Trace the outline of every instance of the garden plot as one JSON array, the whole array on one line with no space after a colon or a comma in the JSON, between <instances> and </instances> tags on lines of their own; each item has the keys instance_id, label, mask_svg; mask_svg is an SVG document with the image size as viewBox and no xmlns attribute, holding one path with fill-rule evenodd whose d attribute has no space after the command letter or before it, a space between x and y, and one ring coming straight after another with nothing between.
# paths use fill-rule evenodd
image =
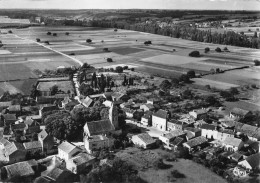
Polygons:
<instances>
[{"instance_id":1,"label":"garden plot","mask_svg":"<svg viewBox=\"0 0 260 183\"><path fill-rule=\"evenodd\" d=\"M162 54L164 55L160 55L143 59L141 60L143 61L151 63L153 63L165 65L169 65L173 66L178 65L185 64L193 62L197 62L206 59L204 58L200 58L188 57L176 55L166 54Z\"/></svg>"},{"instance_id":2,"label":"garden plot","mask_svg":"<svg viewBox=\"0 0 260 183\"><path fill-rule=\"evenodd\" d=\"M191 80L195 82L195 84L206 86L204 85L210 85L212 87L216 87L214 88L226 90L231 88L232 87L239 87L239 85L232 84L219 81L212 80L203 78L194 78Z\"/></svg>"},{"instance_id":3,"label":"garden plot","mask_svg":"<svg viewBox=\"0 0 260 183\"><path fill-rule=\"evenodd\" d=\"M15 87L8 82L1 82L0 84L0 88L2 92L3 93L0 93L1 96L4 92L9 91L10 93L11 94L22 93L19 89Z\"/></svg>"},{"instance_id":4,"label":"garden plot","mask_svg":"<svg viewBox=\"0 0 260 183\"><path fill-rule=\"evenodd\" d=\"M187 69L193 70L197 71L195 70L210 71L211 69L215 69L214 70L217 68L218 68L222 70L226 70L232 68L231 66L227 65L223 65L210 63L200 62L194 62L196 63L192 62L194 63L190 63L178 65L180 67Z\"/></svg>"},{"instance_id":5,"label":"garden plot","mask_svg":"<svg viewBox=\"0 0 260 183\"><path fill-rule=\"evenodd\" d=\"M62 66L66 67L70 67L74 64L72 62L58 61L49 61L47 62L31 62L31 63L27 65L32 71L37 69L41 71L43 71L47 69L48 70L58 69L57 68L57 67Z\"/></svg>"},{"instance_id":6,"label":"garden plot","mask_svg":"<svg viewBox=\"0 0 260 183\"><path fill-rule=\"evenodd\" d=\"M50 47L55 50L63 52L64 51L71 51L86 50L90 50L95 48L90 46L85 46L77 44L65 44L63 45L51 45Z\"/></svg>"},{"instance_id":7,"label":"garden plot","mask_svg":"<svg viewBox=\"0 0 260 183\"><path fill-rule=\"evenodd\" d=\"M136 57L141 59L143 58L147 58L160 55L164 54L164 52L160 51L155 51L148 50L144 51L135 53L129 54L129 56Z\"/></svg>"}]
</instances>

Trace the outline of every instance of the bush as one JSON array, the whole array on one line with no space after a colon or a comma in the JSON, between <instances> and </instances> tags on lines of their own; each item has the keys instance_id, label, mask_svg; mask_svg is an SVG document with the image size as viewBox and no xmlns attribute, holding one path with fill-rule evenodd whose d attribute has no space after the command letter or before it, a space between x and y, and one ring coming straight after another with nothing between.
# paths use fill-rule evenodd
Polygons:
<instances>
[{"instance_id":1,"label":"bush","mask_svg":"<svg viewBox=\"0 0 260 183\"><path fill-rule=\"evenodd\" d=\"M123 71L123 67L119 66L116 67L116 72L118 73L122 73Z\"/></svg>"},{"instance_id":2,"label":"bush","mask_svg":"<svg viewBox=\"0 0 260 183\"><path fill-rule=\"evenodd\" d=\"M67 32L64 34L68 36L69 34L69 32Z\"/></svg>"},{"instance_id":3,"label":"bush","mask_svg":"<svg viewBox=\"0 0 260 183\"><path fill-rule=\"evenodd\" d=\"M172 167L172 165L165 164L162 159L159 159L154 162L154 167L157 169L168 169Z\"/></svg>"},{"instance_id":4,"label":"bush","mask_svg":"<svg viewBox=\"0 0 260 183\"><path fill-rule=\"evenodd\" d=\"M208 47L205 48L205 53L209 52L210 50L210 48Z\"/></svg>"},{"instance_id":5,"label":"bush","mask_svg":"<svg viewBox=\"0 0 260 183\"><path fill-rule=\"evenodd\" d=\"M49 45L49 41L45 41L44 43L48 45Z\"/></svg>"},{"instance_id":6,"label":"bush","mask_svg":"<svg viewBox=\"0 0 260 183\"><path fill-rule=\"evenodd\" d=\"M228 48L226 47L225 46L223 50L225 51L228 51Z\"/></svg>"},{"instance_id":7,"label":"bush","mask_svg":"<svg viewBox=\"0 0 260 183\"><path fill-rule=\"evenodd\" d=\"M36 41L38 42L42 41L38 38L36 38Z\"/></svg>"},{"instance_id":8,"label":"bush","mask_svg":"<svg viewBox=\"0 0 260 183\"><path fill-rule=\"evenodd\" d=\"M254 60L255 67L256 66L260 66L260 61L258 60Z\"/></svg>"},{"instance_id":9,"label":"bush","mask_svg":"<svg viewBox=\"0 0 260 183\"><path fill-rule=\"evenodd\" d=\"M103 48L103 51L108 52L109 51L108 48Z\"/></svg>"},{"instance_id":10,"label":"bush","mask_svg":"<svg viewBox=\"0 0 260 183\"><path fill-rule=\"evenodd\" d=\"M47 32L47 35L51 35L52 33L51 32Z\"/></svg>"},{"instance_id":11,"label":"bush","mask_svg":"<svg viewBox=\"0 0 260 183\"><path fill-rule=\"evenodd\" d=\"M128 66L124 66L123 69L126 70L128 69Z\"/></svg>"},{"instance_id":12,"label":"bush","mask_svg":"<svg viewBox=\"0 0 260 183\"><path fill-rule=\"evenodd\" d=\"M218 47L214 50L217 52L221 52L222 50Z\"/></svg>"},{"instance_id":13,"label":"bush","mask_svg":"<svg viewBox=\"0 0 260 183\"><path fill-rule=\"evenodd\" d=\"M87 39L86 41L87 43L91 43L93 41L91 39Z\"/></svg>"},{"instance_id":14,"label":"bush","mask_svg":"<svg viewBox=\"0 0 260 183\"><path fill-rule=\"evenodd\" d=\"M185 178L186 176L178 171L179 170L175 170L171 171L171 173L172 177L177 178Z\"/></svg>"},{"instance_id":15,"label":"bush","mask_svg":"<svg viewBox=\"0 0 260 183\"><path fill-rule=\"evenodd\" d=\"M132 68L129 70L133 71L136 69Z\"/></svg>"},{"instance_id":16,"label":"bush","mask_svg":"<svg viewBox=\"0 0 260 183\"><path fill-rule=\"evenodd\" d=\"M114 28L114 32L117 32L119 30L115 29Z\"/></svg>"},{"instance_id":17,"label":"bush","mask_svg":"<svg viewBox=\"0 0 260 183\"><path fill-rule=\"evenodd\" d=\"M191 70L187 72L187 76L190 78L195 78L196 76L195 71L193 70Z\"/></svg>"},{"instance_id":18,"label":"bush","mask_svg":"<svg viewBox=\"0 0 260 183\"><path fill-rule=\"evenodd\" d=\"M189 53L189 56L192 57L200 57L200 52L198 51L191 51L193 52Z\"/></svg>"},{"instance_id":19,"label":"bush","mask_svg":"<svg viewBox=\"0 0 260 183\"><path fill-rule=\"evenodd\" d=\"M53 36L57 36L57 33L53 33Z\"/></svg>"},{"instance_id":20,"label":"bush","mask_svg":"<svg viewBox=\"0 0 260 183\"><path fill-rule=\"evenodd\" d=\"M12 34L13 33L12 30L9 30L8 33Z\"/></svg>"},{"instance_id":21,"label":"bush","mask_svg":"<svg viewBox=\"0 0 260 183\"><path fill-rule=\"evenodd\" d=\"M153 43L150 41L145 41L144 43L145 45L149 45Z\"/></svg>"},{"instance_id":22,"label":"bush","mask_svg":"<svg viewBox=\"0 0 260 183\"><path fill-rule=\"evenodd\" d=\"M112 58L107 58L107 62L113 62Z\"/></svg>"}]
</instances>

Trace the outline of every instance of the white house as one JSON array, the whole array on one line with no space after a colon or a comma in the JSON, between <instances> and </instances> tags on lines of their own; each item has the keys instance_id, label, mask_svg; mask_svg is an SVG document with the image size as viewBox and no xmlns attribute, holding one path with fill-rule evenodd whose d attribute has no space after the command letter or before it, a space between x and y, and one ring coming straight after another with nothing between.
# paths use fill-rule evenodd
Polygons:
<instances>
[{"instance_id":1,"label":"white house","mask_svg":"<svg viewBox=\"0 0 260 183\"><path fill-rule=\"evenodd\" d=\"M244 143L241 139L236 138L232 137L226 137L224 141L223 140L223 144L225 151L235 152L239 150L243 147Z\"/></svg>"},{"instance_id":2,"label":"white house","mask_svg":"<svg viewBox=\"0 0 260 183\"><path fill-rule=\"evenodd\" d=\"M159 110L155 113L152 116L152 126L158 128L159 130L166 131L167 129L167 122L168 112L164 110L161 109Z\"/></svg>"},{"instance_id":3,"label":"white house","mask_svg":"<svg viewBox=\"0 0 260 183\"><path fill-rule=\"evenodd\" d=\"M114 144L114 139L112 138L110 138L104 135L94 135L90 137L85 135L84 140L85 147L88 153L92 153L94 149L95 150L106 148L112 147Z\"/></svg>"},{"instance_id":4,"label":"white house","mask_svg":"<svg viewBox=\"0 0 260 183\"><path fill-rule=\"evenodd\" d=\"M174 130L168 133L163 134L160 136L159 137L159 138L162 142L168 146L169 146L172 141L177 137L185 137L185 133L181 130Z\"/></svg>"},{"instance_id":5,"label":"white house","mask_svg":"<svg viewBox=\"0 0 260 183\"><path fill-rule=\"evenodd\" d=\"M217 139L218 137L218 131L216 130L216 126L208 124L202 124L200 128L201 128L201 134L202 136L207 138L208 139Z\"/></svg>"},{"instance_id":6,"label":"white house","mask_svg":"<svg viewBox=\"0 0 260 183\"><path fill-rule=\"evenodd\" d=\"M136 135L132 136L132 142L136 145L145 149L149 148L154 144L155 144L156 141L147 133L143 133Z\"/></svg>"},{"instance_id":7,"label":"white house","mask_svg":"<svg viewBox=\"0 0 260 183\"><path fill-rule=\"evenodd\" d=\"M71 171L71 172L75 174L79 174L85 171L86 168L93 165L95 161L95 157L92 156L86 153L79 153L78 155L72 158L67 161L66 162L66 168Z\"/></svg>"},{"instance_id":8,"label":"white house","mask_svg":"<svg viewBox=\"0 0 260 183\"><path fill-rule=\"evenodd\" d=\"M72 144L66 141L65 141L59 145L58 148L58 157L62 159L67 160L73 157L73 155L74 155L79 152L80 152L80 149L75 146Z\"/></svg>"}]
</instances>

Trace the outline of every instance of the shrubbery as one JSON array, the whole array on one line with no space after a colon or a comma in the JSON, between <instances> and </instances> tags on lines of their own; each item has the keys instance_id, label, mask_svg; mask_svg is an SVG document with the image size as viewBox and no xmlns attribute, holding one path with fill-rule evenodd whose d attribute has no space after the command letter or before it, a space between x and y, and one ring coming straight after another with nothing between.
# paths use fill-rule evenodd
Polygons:
<instances>
[{"instance_id":1,"label":"shrubbery","mask_svg":"<svg viewBox=\"0 0 260 183\"><path fill-rule=\"evenodd\" d=\"M193 52L189 53L189 56L192 57L200 57L200 52L198 51L191 51Z\"/></svg>"}]
</instances>

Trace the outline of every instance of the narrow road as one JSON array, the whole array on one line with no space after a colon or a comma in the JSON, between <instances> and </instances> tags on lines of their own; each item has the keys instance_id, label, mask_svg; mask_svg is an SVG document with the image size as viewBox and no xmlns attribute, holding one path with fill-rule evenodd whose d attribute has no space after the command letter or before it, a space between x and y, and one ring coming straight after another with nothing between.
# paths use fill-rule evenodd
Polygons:
<instances>
[{"instance_id":1,"label":"narrow road","mask_svg":"<svg viewBox=\"0 0 260 183\"><path fill-rule=\"evenodd\" d=\"M17 35L15 35L16 37L21 39L30 41L39 45L54 52L66 57L72 60L81 66L84 64L79 60L68 55L54 49L43 44L36 41L31 40L29 39L23 38Z\"/></svg>"}]
</instances>

